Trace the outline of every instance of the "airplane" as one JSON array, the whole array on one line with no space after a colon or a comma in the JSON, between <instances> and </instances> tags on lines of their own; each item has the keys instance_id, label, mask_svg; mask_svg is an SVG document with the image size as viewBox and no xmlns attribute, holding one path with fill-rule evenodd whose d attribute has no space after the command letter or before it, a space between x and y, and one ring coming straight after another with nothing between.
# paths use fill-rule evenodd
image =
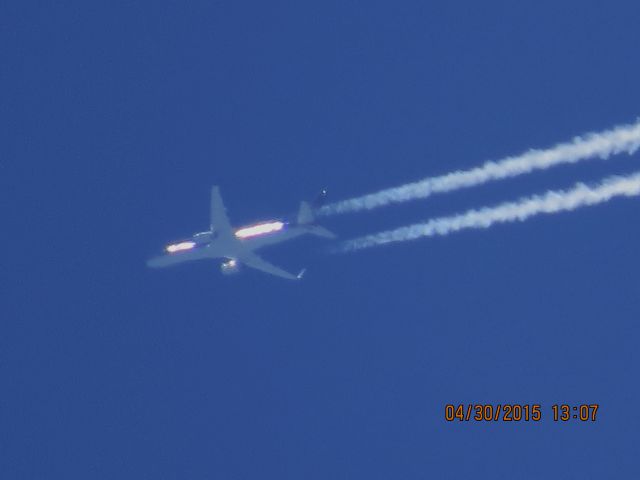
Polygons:
<instances>
[{"instance_id":1,"label":"airplane","mask_svg":"<svg viewBox=\"0 0 640 480\"><path fill-rule=\"evenodd\" d=\"M266 246L277 244L307 234L328 238L337 238L334 234L327 229L314 223L313 207L306 201L301 201L295 222L291 223L281 220L271 220L234 229L231 225L226 212L218 186L212 186L211 193L209 230L194 234L191 238L169 244L164 248L165 254L148 260L146 265L155 269L202 259L224 259L220 266L222 273L227 275L237 273L242 265L290 280L300 280L305 272L305 268L297 274L290 273L266 261L256 254L255 251ZM324 188L318 197L321 201L326 195Z\"/></svg>"}]
</instances>

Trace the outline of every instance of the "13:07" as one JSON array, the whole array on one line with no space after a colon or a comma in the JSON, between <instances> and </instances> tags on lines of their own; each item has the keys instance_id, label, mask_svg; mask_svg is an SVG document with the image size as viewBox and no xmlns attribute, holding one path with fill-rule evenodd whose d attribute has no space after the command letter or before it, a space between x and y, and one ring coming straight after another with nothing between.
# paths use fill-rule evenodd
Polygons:
<instances>
[{"instance_id":1,"label":"13:07","mask_svg":"<svg viewBox=\"0 0 640 480\"><path fill-rule=\"evenodd\" d=\"M597 412L600 404L584 404L573 406L566 404L554 404L552 407L554 421L561 421L565 422L574 419L582 421L595 421Z\"/></svg>"}]
</instances>

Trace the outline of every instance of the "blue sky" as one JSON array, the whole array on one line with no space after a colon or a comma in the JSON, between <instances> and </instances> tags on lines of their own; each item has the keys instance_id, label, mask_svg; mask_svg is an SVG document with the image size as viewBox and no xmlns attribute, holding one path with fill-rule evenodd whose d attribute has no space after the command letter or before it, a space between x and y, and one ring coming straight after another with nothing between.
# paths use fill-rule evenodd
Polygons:
<instances>
[{"instance_id":1,"label":"blue sky","mask_svg":"<svg viewBox=\"0 0 640 480\"><path fill-rule=\"evenodd\" d=\"M342 255L328 255L322 240L306 239L264 252L265 257L290 270L309 267L304 281L295 284L249 271L232 278L221 277L217 263L193 264L165 271L147 270L144 262L166 243L207 227L209 186L220 184L232 220L241 223L297 210L297 202L324 187L338 200L565 141L579 134L632 122L639 116L638 2L598 1L524 2L254 2L5 2L0 8L2 50L0 156L4 256L0 278L0 477L5 478L368 478L637 478L640 472L637 450L638 356L640 305L638 199L623 199L580 211ZM325 225L345 238L380 230L637 169L638 154L566 167L381 210L326 219ZM541 403L544 418L538 423L450 423L443 421L445 403ZM600 403L597 422L553 422L553 403Z\"/></svg>"}]
</instances>

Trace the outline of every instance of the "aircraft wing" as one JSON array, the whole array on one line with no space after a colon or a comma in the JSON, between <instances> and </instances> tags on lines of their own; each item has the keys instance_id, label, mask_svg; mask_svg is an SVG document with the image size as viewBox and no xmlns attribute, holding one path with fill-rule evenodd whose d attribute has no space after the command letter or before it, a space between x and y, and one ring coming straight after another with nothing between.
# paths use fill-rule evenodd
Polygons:
<instances>
[{"instance_id":1,"label":"aircraft wing","mask_svg":"<svg viewBox=\"0 0 640 480\"><path fill-rule=\"evenodd\" d=\"M304 272L304 270L297 275L292 274L264 260L253 252L246 251L238 257L238 260L247 266L273 275L292 280L297 280L301 279Z\"/></svg>"},{"instance_id":2,"label":"aircraft wing","mask_svg":"<svg viewBox=\"0 0 640 480\"><path fill-rule=\"evenodd\" d=\"M220 235L233 237L233 231L224 206L220 192L219 186L213 186L211 191L210 224L211 230L216 232Z\"/></svg>"},{"instance_id":3,"label":"aircraft wing","mask_svg":"<svg viewBox=\"0 0 640 480\"><path fill-rule=\"evenodd\" d=\"M211 230L216 232L220 236L231 238L236 241L231 224L227 216L220 192L219 187L213 186L211 192L211 199L210 222ZM300 279L304 271L297 276L286 271L264 260L256 254L247 249L242 249L241 253L237 256L238 260L249 267L274 275L284 278L294 280Z\"/></svg>"}]
</instances>

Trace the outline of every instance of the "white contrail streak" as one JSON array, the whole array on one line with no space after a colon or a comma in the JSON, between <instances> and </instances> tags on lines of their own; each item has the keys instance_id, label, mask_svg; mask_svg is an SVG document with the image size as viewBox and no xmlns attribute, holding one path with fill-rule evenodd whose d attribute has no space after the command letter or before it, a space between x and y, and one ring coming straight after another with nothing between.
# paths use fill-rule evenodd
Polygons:
<instances>
[{"instance_id":1,"label":"white contrail streak","mask_svg":"<svg viewBox=\"0 0 640 480\"><path fill-rule=\"evenodd\" d=\"M447 192L496 180L517 176L537 170L542 170L561 164L568 164L592 158L606 159L611 155L625 152L632 155L640 146L640 120L633 124L619 126L609 130L597 133L591 133L574 138L572 142L559 144L549 149L541 150L531 150L519 156L507 157L498 161L490 161L479 167L467 170L457 171L440 176L427 178L420 181L327 205L318 210L320 215L330 215L372 209L390 204L425 198L435 193Z\"/></svg>"},{"instance_id":2,"label":"white contrail streak","mask_svg":"<svg viewBox=\"0 0 640 480\"><path fill-rule=\"evenodd\" d=\"M579 183L569 190L548 191L544 194L525 198L491 207L470 210L462 214L429 220L425 223L411 225L358 238L344 242L338 251L343 252L358 250L394 242L407 241L423 237L442 236L465 229L485 229L496 223L523 221L532 216L574 210L581 207L604 203L615 197L622 196L630 197L640 195L640 171L628 176L616 176L605 179L599 185L591 186Z\"/></svg>"}]
</instances>

